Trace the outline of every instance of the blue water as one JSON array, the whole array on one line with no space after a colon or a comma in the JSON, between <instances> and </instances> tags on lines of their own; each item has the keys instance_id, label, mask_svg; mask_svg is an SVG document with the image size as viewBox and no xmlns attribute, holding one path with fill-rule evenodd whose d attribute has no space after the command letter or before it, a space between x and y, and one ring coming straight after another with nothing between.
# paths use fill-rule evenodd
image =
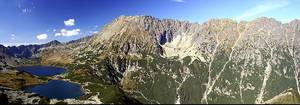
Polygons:
<instances>
[{"instance_id":1,"label":"blue water","mask_svg":"<svg viewBox=\"0 0 300 105\"><path fill-rule=\"evenodd\" d=\"M26 72L34 75L41 76L52 76L57 75L62 73L67 69L57 67L47 66L28 66L26 67L19 67L18 70L22 72Z\"/></svg>"},{"instance_id":2,"label":"blue water","mask_svg":"<svg viewBox=\"0 0 300 105\"><path fill-rule=\"evenodd\" d=\"M32 87L25 88L25 91L28 92L33 92L38 94L42 96L44 96L50 98L62 99L73 98L78 98L84 94L82 90L81 91L81 86L78 84L64 81L60 80L52 80L45 84L37 85L36 85Z\"/></svg>"},{"instance_id":3,"label":"blue water","mask_svg":"<svg viewBox=\"0 0 300 105\"><path fill-rule=\"evenodd\" d=\"M42 96L44 96L50 98L61 99L74 98L78 98L84 94L82 90L81 91L81 87L79 84L68 82L61 80L49 80L48 83L31 86L24 89L27 92L31 92L36 93ZM52 76L60 74L66 71L66 69L57 67L47 66L30 66L26 67L20 67L17 69L21 72L25 72L38 76Z\"/></svg>"}]
</instances>

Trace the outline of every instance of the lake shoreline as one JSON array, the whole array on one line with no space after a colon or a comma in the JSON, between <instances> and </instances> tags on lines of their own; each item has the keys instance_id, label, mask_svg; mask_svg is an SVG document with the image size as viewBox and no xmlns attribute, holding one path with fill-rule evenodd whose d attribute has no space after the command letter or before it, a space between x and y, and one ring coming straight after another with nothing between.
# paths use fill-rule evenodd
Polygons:
<instances>
[{"instance_id":1,"label":"lake shoreline","mask_svg":"<svg viewBox=\"0 0 300 105\"><path fill-rule=\"evenodd\" d=\"M41 84L46 83L48 82L48 78L47 80L43 80L41 79L37 76L27 73L20 73L19 71L15 70L11 70L9 71L4 73L0 73L0 86L8 87L14 89L12 90L17 90L27 86Z\"/></svg>"},{"instance_id":2,"label":"lake shoreline","mask_svg":"<svg viewBox=\"0 0 300 105\"><path fill-rule=\"evenodd\" d=\"M20 87L16 87L2 86L0 82L0 92L1 94L5 94L9 97L13 97L15 98L8 99L10 104L11 103L23 103L29 104L27 103L33 104L37 104L41 101L45 101L45 102L54 104L60 102L70 103L77 104L98 104L102 103L98 97L98 93L91 96L88 94L90 94L89 90L84 88L84 84L70 80L71 79L66 79L64 76L68 74L66 69L62 73L51 76L40 76L32 74L29 72L19 72L21 71L17 69L22 67L37 66L42 66L47 67L62 68L57 66L35 65L22 65L24 66L13 67L14 69L5 72L1 72L0 75L0 80L1 80L1 74L6 75L8 75L4 73L13 73L21 75L24 74L27 76L36 78L36 79L44 82L33 83ZM28 87L33 87L46 84L53 80L57 80L66 82L72 84L77 84L80 86L80 90L83 94L76 98L67 98L63 99L51 98L46 97L36 92L32 92L26 91L21 88ZM85 99L86 98L81 98L86 96L86 95L90 96ZM14 76L20 78L23 76ZM6 84L8 83L4 83L2 84ZM4 76L2 76L2 77L6 77Z\"/></svg>"},{"instance_id":3,"label":"lake shoreline","mask_svg":"<svg viewBox=\"0 0 300 105\"><path fill-rule=\"evenodd\" d=\"M68 70L67 69L59 67L51 66L19 66L17 70L22 73L24 72L29 73L38 77L47 78L48 80L48 82L46 83L29 86L25 88L24 88L26 92L32 92L42 95L40 96L45 96L52 99L57 99L61 100L63 99L74 98L74 99L78 98L83 95L84 95L84 90L80 83L74 83L73 81L67 80L67 81L61 76L59 75L64 73ZM57 90L56 88L61 88ZM73 90L72 92L69 90ZM65 91L60 91L63 90Z\"/></svg>"}]
</instances>

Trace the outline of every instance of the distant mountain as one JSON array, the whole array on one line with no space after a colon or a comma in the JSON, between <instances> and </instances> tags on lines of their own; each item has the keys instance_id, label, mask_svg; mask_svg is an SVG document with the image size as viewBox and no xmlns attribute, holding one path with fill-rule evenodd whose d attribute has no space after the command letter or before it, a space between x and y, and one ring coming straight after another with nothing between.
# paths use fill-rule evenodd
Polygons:
<instances>
[{"instance_id":1,"label":"distant mountain","mask_svg":"<svg viewBox=\"0 0 300 105\"><path fill-rule=\"evenodd\" d=\"M49 42L45 44L37 45L28 45L14 46L10 47L12 46L9 46L5 49L7 49L7 53L6 51L7 54L17 58L27 58L27 59L31 57L35 54L39 53L39 49L47 47L54 46L62 45L59 41L55 40L50 42Z\"/></svg>"},{"instance_id":2,"label":"distant mountain","mask_svg":"<svg viewBox=\"0 0 300 105\"><path fill-rule=\"evenodd\" d=\"M89 41L93 36L92 34L91 36L87 36L79 39L70 41L65 44L72 44L77 43L81 44Z\"/></svg>"},{"instance_id":3,"label":"distant mountain","mask_svg":"<svg viewBox=\"0 0 300 105\"><path fill-rule=\"evenodd\" d=\"M110 93L117 93L109 86L114 85L119 87L126 95L130 96L143 103L249 103L300 103L299 91L299 63L300 57L299 53L300 49L300 20L295 20L289 23L283 24L275 19L263 17L252 21L247 21L237 22L230 19L212 19L202 24L188 22L169 19L160 19L150 16L120 16L111 23L107 25L97 34L77 40L62 44L54 42L46 47L34 47L30 46L24 47L8 48L14 49L10 55L18 58L22 57L29 58L33 55L39 55L42 64L53 65L64 65L70 69L69 74L78 80L78 77L88 74L92 76L86 76L80 79L94 79L90 83L99 88L91 88L99 91L100 95L102 101L106 102L115 103L107 100L113 100L124 101L125 98L112 98L106 94L101 93L102 86L107 86L103 88L112 89ZM121 93L117 96L124 97Z\"/></svg>"},{"instance_id":4,"label":"distant mountain","mask_svg":"<svg viewBox=\"0 0 300 105\"><path fill-rule=\"evenodd\" d=\"M55 46L62 45L62 43L56 40L54 40L45 44L41 44L40 46L42 47L46 47Z\"/></svg>"},{"instance_id":5,"label":"distant mountain","mask_svg":"<svg viewBox=\"0 0 300 105\"><path fill-rule=\"evenodd\" d=\"M18 64L20 59L29 59L33 57L34 56L39 53L41 48L53 47L56 46L61 45L63 44L56 40L49 42L45 44L37 45L28 45L14 46L10 46L6 47L2 45L0 45L0 62L1 60L0 66L0 70L3 70L7 68L12 67Z\"/></svg>"}]
</instances>

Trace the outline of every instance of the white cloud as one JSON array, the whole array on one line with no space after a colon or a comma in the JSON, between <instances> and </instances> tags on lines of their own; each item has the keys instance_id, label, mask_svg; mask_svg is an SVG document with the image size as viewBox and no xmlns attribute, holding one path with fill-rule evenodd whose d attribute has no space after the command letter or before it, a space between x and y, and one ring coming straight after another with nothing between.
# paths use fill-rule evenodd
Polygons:
<instances>
[{"instance_id":1,"label":"white cloud","mask_svg":"<svg viewBox=\"0 0 300 105\"><path fill-rule=\"evenodd\" d=\"M39 40L44 40L48 38L48 35L46 34L40 34L39 36L38 34L36 38Z\"/></svg>"},{"instance_id":2,"label":"white cloud","mask_svg":"<svg viewBox=\"0 0 300 105\"><path fill-rule=\"evenodd\" d=\"M55 33L55 36L61 36L63 34L59 33Z\"/></svg>"},{"instance_id":3,"label":"white cloud","mask_svg":"<svg viewBox=\"0 0 300 105\"><path fill-rule=\"evenodd\" d=\"M74 36L79 34L80 33L80 29L76 29L70 30L62 29L61 28L60 33L55 33L55 36Z\"/></svg>"},{"instance_id":4,"label":"white cloud","mask_svg":"<svg viewBox=\"0 0 300 105\"><path fill-rule=\"evenodd\" d=\"M15 37L15 34L11 34L12 37Z\"/></svg>"},{"instance_id":5,"label":"white cloud","mask_svg":"<svg viewBox=\"0 0 300 105\"><path fill-rule=\"evenodd\" d=\"M66 21L64 21L64 24L67 26L74 26L75 24L75 19L70 19Z\"/></svg>"},{"instance_id":6,"label":"white cloud","mask_svg":"<svg viewBox=\"0 0 300 105\"><path fill-rule=\"evenodd\" d=\"M185 2L184 0L172 0L172 1L180 3Z\"/></svg>"},{"instance_id":7,"label":"white cloud","mask_svg":"<svg viewBox=\"0 0 300 105\"><path fill-rule=\"evenodd\" d=\"M56 32L56 29L53 29L53 32Z\"/></svg>"},{"instance_id":8,"label":"white cloud","mask_svg":"<svg viewBox=\"0 0 300 105\"><path fill-rule=\"evenodd\" d=\"M257 5L254 7L247 10L243 13L240 15L234 18L237 20L239 20L251 17L257 16L257 15L271 11L275 9L281 8L286 6L290 4L289 3L287 0L273 0L275 1L270 1Z\"/></svg>"}]
</instances>

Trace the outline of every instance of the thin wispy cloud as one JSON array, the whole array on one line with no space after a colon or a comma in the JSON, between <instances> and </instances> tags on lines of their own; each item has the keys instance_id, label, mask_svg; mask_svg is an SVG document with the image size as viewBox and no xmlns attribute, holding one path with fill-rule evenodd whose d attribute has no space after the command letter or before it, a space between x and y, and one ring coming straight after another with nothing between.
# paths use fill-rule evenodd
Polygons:
<instances>
[{"instance_id":1,"label":"thin wispy cloud","mask_svg":"<svg viewBox=\"0 0 300 105\"><path fill-rule=\"evenodd\" d=\"M186 1L183 0L171 0L175 2L182 3Z\"/></svg>"},{"instance_id":2,"label":"thin wispy cloud","mask_svg":"<svg viewBox=\"0 0 300 105\"><path fill-rule=\"evenodd\" d=\"M247 18L253 17L261 14L264 13L277 9L285 7L289 5L290 3L289 1L285 0L278 0L270 1L270 0L268 1L263 3L255 6L255 7L249 9L245 11L245 12L238 16L233 19L240 20Z\"/></svg>"}]
</instances>

